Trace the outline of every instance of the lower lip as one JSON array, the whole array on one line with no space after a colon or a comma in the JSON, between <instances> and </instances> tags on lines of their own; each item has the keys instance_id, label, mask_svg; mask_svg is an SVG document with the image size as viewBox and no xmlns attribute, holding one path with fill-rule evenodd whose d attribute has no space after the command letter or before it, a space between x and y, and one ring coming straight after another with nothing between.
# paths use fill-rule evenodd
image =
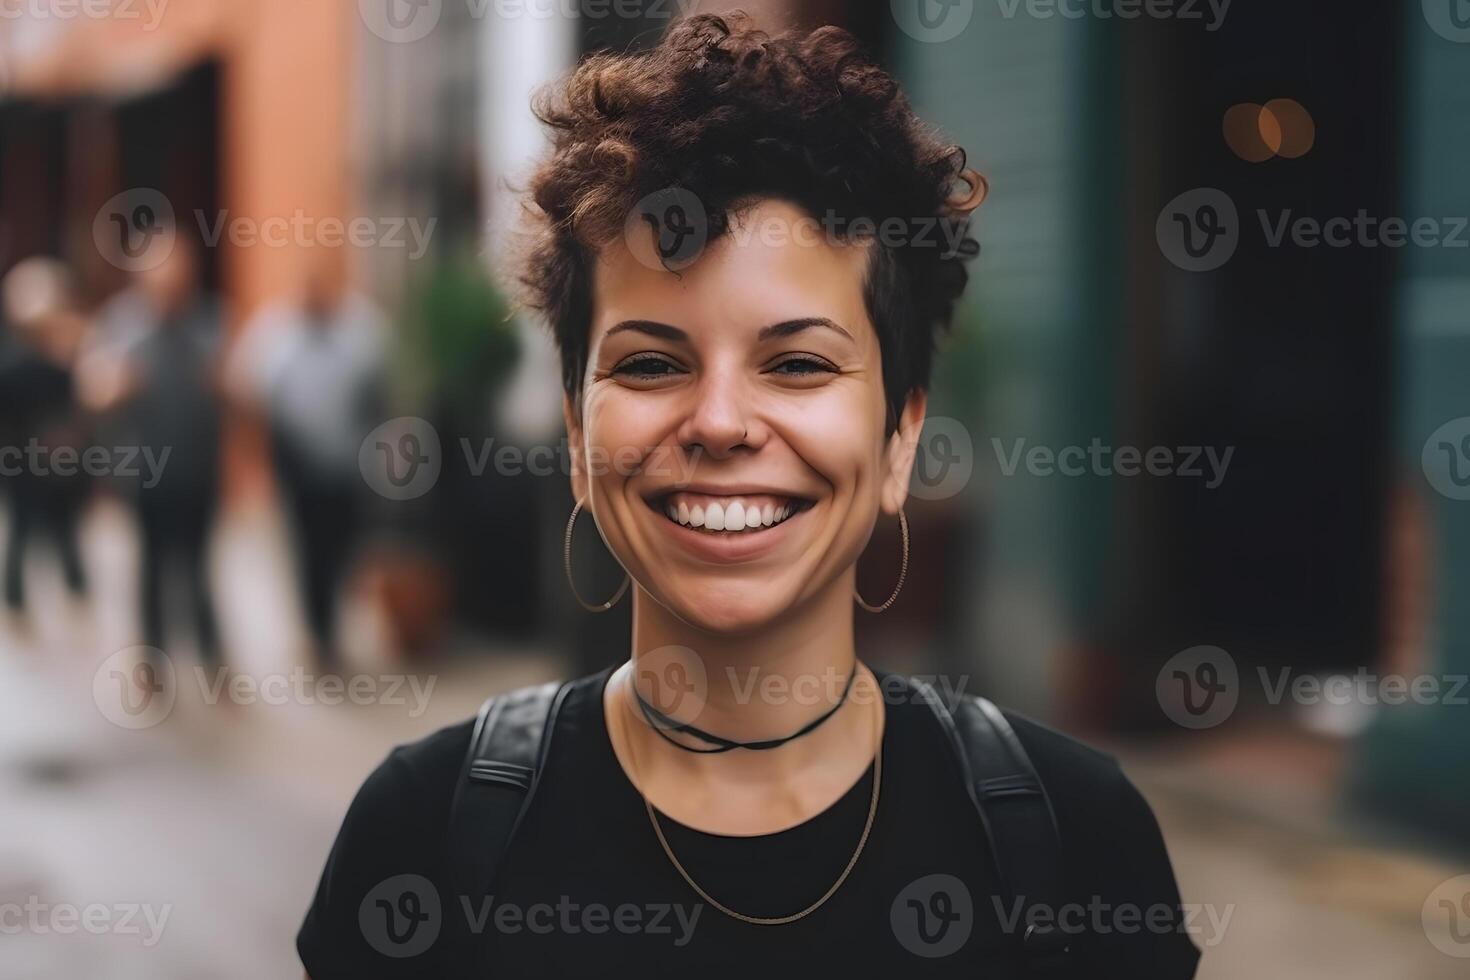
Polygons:
<instances>
[{"instance_id":1,"label":"lower lip","mask_svg":"<svg viewBox=\"0 0 1470 980\"><path fill-rule=\"evenodd\" d=\"M795 522L801 520L811 508L807 507L779 523L758 531L728 532L711 532L694 529L671 520L656 511L652 511L666 529L672 539L697 557L705 561L731 563L753 560L764 556L780 544L789 533L787 529Z\"/></svg>"}]
</instances>

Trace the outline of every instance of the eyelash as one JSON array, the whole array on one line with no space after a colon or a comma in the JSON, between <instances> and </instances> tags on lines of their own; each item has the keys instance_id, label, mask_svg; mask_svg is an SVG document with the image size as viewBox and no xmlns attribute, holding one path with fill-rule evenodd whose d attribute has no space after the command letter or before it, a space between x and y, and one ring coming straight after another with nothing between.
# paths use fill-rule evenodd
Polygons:
<instances>
[{"instance_id":1,"label":"eyelash","mask_svg":"<svg viewBox=\"0 0 1470 980\"><path fill-rule=\"evenodd\" d=\"M667 358L654 354L641 354L628 358L613 369L613 374L647 379L651 378L666 377L678 371L678 366ZM830 362L808 355L796 355L779 362L769 370L773 373L781 373L793 376L806 376L821 373L836 373L837 369ZM654 365L659 365L670 370L646 371L640 368ZM802 370L792 371L781 371L790 365L800 365Z\"/></svg>"},{"instance_id":2,"label":"eyelash","mask_svg":"<svg viewBox=\"0 0 1470 980\"><path fill-rule=\"evenodd\" d=\"M836 367L823 359L808 355L796 355L781 361L772 367L772 373L784 373L797 376L805 376L820 373L836 373ZM781 372L780 369L793 364L805 365L802 370L795 372Z\"/></svg>"},{"instance_id":3,"label":"eyelash","mask_svg":"<svg viewBox=\"0 0 1470 980\"><path fill-rule=\"evenodd\" d=\"M628 376L645 379L652 378L666 377L676 372L678 366L667 358L654 354L646 353L632 356L620 363L613 369L612 374ZM646 372L637 369L641 367L654 364L661 365L671 370L656 372Z\"/></svg>"}]
</instances>

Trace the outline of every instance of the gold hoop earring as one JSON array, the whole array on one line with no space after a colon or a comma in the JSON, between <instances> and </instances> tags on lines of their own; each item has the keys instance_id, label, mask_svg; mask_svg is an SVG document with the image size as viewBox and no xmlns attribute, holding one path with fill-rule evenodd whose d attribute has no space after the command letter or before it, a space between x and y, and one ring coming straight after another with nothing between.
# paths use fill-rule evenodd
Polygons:
<instances>
[{"instance_id":1,"label":"gold hoop earring","mask_svg":"<svg viewBox=\"0 0 1470 980\"><path fill-rule=\"evenodd\" d=\"M623 582L614 595L604 603L592 604L583 599L577 589L573 578L572 561L572 538L576 521L582 508L582 504L579 500L575 504L566 527L564 542L564 566L568 585L574 597L581 606L591 612L599 613L608 611L620 600L629 587L630 578L626 573Z\"/></svg>"},{"instance_id":2,"label":"gold hoop earring","mask_svg":"<svg viewBox=\"0 0 1470 980\"><path fill-rule=\"evenodd\" d=\"M902 545L902 554L900 572L897 582L888 598L880 605L872 605L866 602L855 587L853 594L856 601L862 608L872 613L880 613L886 611L896 600L905 581L909 560L910 542L908 525L902 507L898 515L900 525Z\"/></svg>"}]
</instances>

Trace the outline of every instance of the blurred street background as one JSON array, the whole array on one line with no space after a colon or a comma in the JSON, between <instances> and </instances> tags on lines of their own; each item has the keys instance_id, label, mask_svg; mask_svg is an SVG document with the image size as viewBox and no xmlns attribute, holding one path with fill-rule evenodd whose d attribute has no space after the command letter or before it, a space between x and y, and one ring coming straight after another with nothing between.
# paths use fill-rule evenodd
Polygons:
<instances>
[{"instance_id":1,"label":"blurred street background","mask_svg":"<svg viewBox=\"0 0 1470 980\"><path fill-rule=\"evenodd\" d=\"M488 693L593 670L626 657L627 604L593 618L571 600L560 564L568 491L557 362L547 337L512 310L494 269L520 175L544 145L528 99L588 52L649 44L679 15L743 7L769 26L837 24L860 36L992 185L974 228L982 246L958 322L941 355L913 492L911 578L889 613L859 620L861 651L877 667L940 675L1116 752L1159 814L1185 901L1231 917L1199 935L1202 978L1463 978L1470 964L1470 168L1470 7L1460 0L1383 4L1038 0L0 0L0 980L89 977L201 980L300 976L293 940L352 792L391 747L469 716ZM618 572L584 526L575 551L585 595L611 594ZM883 529L862 568L871 595L891 581L897 534ZM94 907L107 924L63 927L50 911Z\"/></svg>"}]
</instances>

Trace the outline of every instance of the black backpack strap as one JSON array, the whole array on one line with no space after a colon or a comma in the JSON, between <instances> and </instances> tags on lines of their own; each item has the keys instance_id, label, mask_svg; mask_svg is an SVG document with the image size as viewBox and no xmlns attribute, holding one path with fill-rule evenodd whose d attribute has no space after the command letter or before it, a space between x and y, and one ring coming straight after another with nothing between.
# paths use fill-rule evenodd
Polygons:
<instances>
[{"instance_id":1,"label":"black backpack strap","mask_svg":"<svg viewBox=\"0 0 1470 980\"><path fill-rule=\"evenodd\" d=\"M446 879L454 890L446 899L445 916L454 972L475 970L484 942L472 926L485 911L498 870L536 790L555 726L555 719L570 686L552 682L492 697L480 708L451 807L445 852L447 856Z\"/></svg>"},{"instance_id":2,"label":"black backpack strap","mask_svg":"<svg viewBox=\"0 0 1470 980\"><path fill-rule=\"evenodd\" d=\"M929 684L913 679L913 687L934 712L957 755L968 791L979 815L999 876L1003 894L1019 904L1022 914L1018 921L1029 924L1019 939L1030 977L1044 977L1058 975L1065 969L1068 947L1072 937L1055 926L1067 893L1061 844L1053 809L1037 773L1013 729L999 709L983 698L965 695L951 710ZM1032 909L1041 913L1033 919Z\"/></svg>"}]
</instances>

